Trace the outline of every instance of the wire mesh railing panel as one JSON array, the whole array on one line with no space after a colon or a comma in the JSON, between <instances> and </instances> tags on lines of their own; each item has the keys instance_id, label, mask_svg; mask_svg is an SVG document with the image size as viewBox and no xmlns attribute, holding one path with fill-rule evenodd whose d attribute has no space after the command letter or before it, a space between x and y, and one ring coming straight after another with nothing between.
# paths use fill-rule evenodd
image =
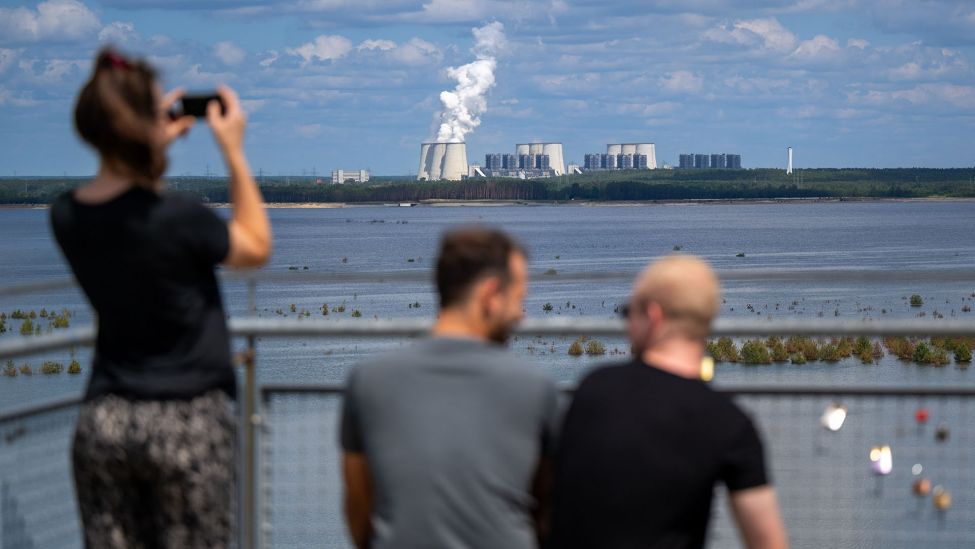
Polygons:
<instances>
[{"instance_id":1,"label":"wire mesh railing panel","mask_svg":"<svg viewBox=\"0 0 975 549\"><path fill-rule=\"evenodd\" d=\"M0 549L54 549L82 547L82 535L71 472L70 447L78 412L76 404L0 422Z\"/></svg>"},{"instance_id":2,"label":"wire mesh railing panel","mask_svg":"<svg viewBox=\"0 0 975 549\"><path fill-rule=\"evenodd\" d=\"M969 548L975 545L975 473L971 469L975 438L975 425L971 425L973 398L956 396L912 396L872 394L845 396L793 395L737 396L737 401L759 425L784 518L794 548L844 547L855 548L913 548L918 547ZM730 520L724 492L712 510L715 516L711 536L711 548L739 547L738 536Z\"/></svg>"},{"instance_id":3,"label":"wire mesh railing panel","mask_svg":"<svg viewBox=\"0 0 975 549\"><path fill-rule=\"evenodd\" d=\"M906 548L934 546L942 548L972 547L975 542L975 473L972 469L972 453L975 449L975 426L971 423L975 401L971 396L906 395L873 391L869 394L826 395L817 393L763 394L736 393L735 399L755 419L766 447L766 456L793 547ZM343 523L337 425L341 396L333 393L277 389L267 394L264 412L262 508L268 547L350 547ZM709 547L722 549L741 546L721 488L714 504Z\"/></svg>"},{"instance_id":4,"label":"wire mesh railing panel","mask_svg":"<svg viewBox=\"0 0 975 549\"><path fill-rule=\"evenodd\" d=\"M352 548L347 535L342 508L341 457L338 428L341 395L322 393L281 393L270 394L264 404L264 417L260 448L260 519L264 547L283 548L321 547L332 548Z\"/></svg>"}]
</instances>

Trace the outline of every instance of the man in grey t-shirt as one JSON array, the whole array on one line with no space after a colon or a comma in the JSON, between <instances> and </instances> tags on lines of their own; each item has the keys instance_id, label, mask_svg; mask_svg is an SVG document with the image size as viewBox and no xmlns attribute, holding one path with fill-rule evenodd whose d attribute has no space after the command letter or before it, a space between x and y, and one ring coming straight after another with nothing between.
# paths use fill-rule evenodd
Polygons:
<instances>
[{"instance_id":1,"label":"man in grey t-shirt","mask_svg":"<svg viewBox=\"0 0 975 549\"><path fill-rule=\"evenodd\" d=\"M347 519L352 536L358 548L536 548L547 509L548 463L558 419L557 389L549 377L502 348L513 326L522 318L528 268L524 251L501 231L472 228L449 232L443 237L436 273L441 309L431 337L405 350L363 362L350 375L343 409L341 431Z\"/></svg>"}]
</instances>

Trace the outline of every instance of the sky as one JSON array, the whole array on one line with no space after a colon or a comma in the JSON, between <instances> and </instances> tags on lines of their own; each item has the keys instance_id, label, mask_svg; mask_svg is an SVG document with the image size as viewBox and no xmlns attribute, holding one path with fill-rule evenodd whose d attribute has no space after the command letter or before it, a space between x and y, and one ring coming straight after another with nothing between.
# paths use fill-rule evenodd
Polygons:
<instances>
[{"instance_id":1,"label":"sky","mask_svg":"<svg viewBox=\"0 0 975 549\"><path fill-rule=\"evenodd\" d=\"M94 54L103 43L146 58L162 72L164 86L206 91L224 82L239 92L248 115L246 151L254 171L268 175L328 174L333 169L370 169L375 176L416 174L420 143L437 134L442 92L456 87L452 69L476 61L474 28L500 22L506 40L494 53L493 85L487 86L478 125L465 136L471 163L491 152L513 152L516 142L562 141L567 162L582 162L584 153L605 152L606 143L654 142L659 164L676 164L680 153L741 153L743 167L785 167L786 147L794 146L796 167L975 167L975 72L975 2L960 0L285 0L262 2L251 0L48 0L41 2L0 2L0 175L90 175L97 169L97 157L76 137L70 121L74 98L89 74ZM199 125L171 148L169 176L225 172L207 127Z\"/></svg>"}]
</instances>

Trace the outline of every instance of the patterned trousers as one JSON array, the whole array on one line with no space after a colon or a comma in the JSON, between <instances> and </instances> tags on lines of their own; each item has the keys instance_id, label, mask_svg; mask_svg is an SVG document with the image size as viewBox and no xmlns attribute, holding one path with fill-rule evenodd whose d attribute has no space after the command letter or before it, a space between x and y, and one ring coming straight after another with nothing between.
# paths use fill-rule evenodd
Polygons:
<instances>
[{"instance_id":1,"label":"patterned trousers","mask_svg":"<svg viewBox=\"0 0 975 549\"><path fill-rule=\"evenodd\" d=\"M222 391L212 391L188 401L131 401L112 395L100 397L81 407L73 445L74 477L87 548L221 548L234 546L236 502L236 421L229 398Z\"/></svg>"}]
</instances>

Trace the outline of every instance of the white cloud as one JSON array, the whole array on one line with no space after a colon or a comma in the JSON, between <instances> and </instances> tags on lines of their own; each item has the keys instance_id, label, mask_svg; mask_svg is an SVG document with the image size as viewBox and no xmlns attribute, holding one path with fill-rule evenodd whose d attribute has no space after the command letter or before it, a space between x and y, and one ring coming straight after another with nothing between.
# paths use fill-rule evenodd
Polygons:
<instances>
[{"instance_id":1,"label":"white cloud","mask_svg":"<svg viewBox=\"0 0 975 549\"><path fill-rule=\"evenodd\" d=\"M783 9L782 11L789 12L816 11L837 11L855 8L859 0L797 0L793 5Z\"/></svg>"},{"instance_id":2,"label":"white cloud","mask_svg":"<svg viewBox=\"0 0 975 549\"><path fill-rule=\"evenodd\" d=\"M201 64L193 64L183 73L180 82L188 85L199 86L206 86L210 87L228 83L234 80L234 75L230 73L207 72L201 69Z\"/></svg>"},{"instance_id":3,"label":"white cloud","mask_svg":"<svg viewBox=\"0 0 975 549\"><path fill-rule=\"evenodd\" d=\"M736 21L730 26L724 25L704 31L703 38L720 43L735 44L755 48L759 48L773 52L785 53L793 50L797 41L796 36L782 25L776 18L759 18L761 19L740 20Z\"/></svg>"},{"instance_id":4,"label":"white cloud","mask_svg":"<svg viewBox=\"0 0 975 549\"><path fill-rule=\"evenodd\" d=\"M567 113L574 113L578 114L587 112L590 108L590 104L588 101L579 99L568 99L560 101L560 111Z\"/></svg>"},{"instance_id":5,"label":"white cloud","mask_svg":"<svg viewBox=\"0 0 975 549\"><path fill-rule=\"evenodd\" d=\"M241 99L241 105L245 113L251 114L262 109L267 103L267 99Z\"/></svg>"},{"instance_id":6,"label":"white cloud","mask_svg":"<svg viewBox=\"0 0 975 549\"><path fill-rule=\"evenodd\" d=\"M35 106L40 103L33 99L16 95L9 90L0 87L0 106L30 107Z\"/></svg>"},{"instance_id":7,"label":"white cloud","mask_svg":"<svg viewBox=\"0 0 975 549\"><path fill-rule=\"evenodd\" d=\"M320 35L312 42L306 43L296 48L289 48L286 50L288 54L299 57L303 59L304 64L310 63L313 59L321 61L330 60L336 60L345 57L353 48L351 41L340 35Z\"/></svg>"},{"instance_id":8,"label":"white cloud","mask_svg":"<svg viewBox=\"0 0 975 549\"><path fill-rule=\"evenodd\" d=\"M322 124L305 124L303 125L296 125L294 129L297 134L303 137L308 138L313 138L321 134L322 130Z\"/></svg>"},{"instance_id":9,"label":"white cloud","mask_svg":"<svg viewBox=\"0 0 975 549\"><path fill-rule=\"evenodd\" d=\"M816 63L835 61L840 57L842 51L837 41L825 35L818 35L813 38L802 42L791 55L792 58L802 61Z\"/></svg>"},{"instance_id":10,"label":"white cloud","mask_svg":"<svg viewBox=\"0 0 975 549\"><path fill-rule=\"evenodd\" d=\"M170 38L164 35L154 35L149 38L149 44L154 48L162 48L170 45L172 42Z\"/></svg>"},{"instance_id":11,"label":"white cloud","mask_svg":"<svg viewBox=\"0 0 975 549\"><path fill-rule=\"evenodd\" d=\"M6 69L12 65L17 58L18 54L17 50L10 49L0 48L0 73L3 73Z\"/></svg>"},{"instance_id":12,"label":"white cloud","mask_svg":"<svg viewBox=\"0 0 975 549\"><path fill-rule=\"evenodd\" d=\"M231 66L239 65L246 57L246 52L231 42L227 41L217 42L214 48L214 55L225 64Z\"/></svg>"},{"instance_id":13,"label":"white cloud","mask_svg":"<svg viewBox=\"0 0 975 549\"><path fill-rule=\"evenodd\" d=\"M29 80L39 83L48 84L56 84L65 81L66 76L74 74L79 74L88 67L88 61L55 58L55 59L40 60L34 59L21 60L18 65L24 72Z\"/></svg>"},{"instance_id":14,"label":"white cloud","mask_svg":"<svg viewBox=\"0 0 975 549\"><path fill-rule=\"evenodd\" d=\"M900 63L889 68L885 73L888 79L895 81L909 81L926 80L935 81L955 77L970 79L972 71L970 63L962 53L956 50L945 48L935 48L925 47L918 42L883 52L890 61Z\"/></svg>"},{"instance_id":15,"label":"white cloud","mask_svg":"<svg viewBox=\"0 0 975 549\"><path fill-rule=\"evenodd\" d=\"M941 83L931 83L929 84L921 84L909 89L888 91L872 90L862 94L855 94L850 97L851 101L879 106L891 106L899 104L906 104L914 106L933 106L947 104L957 108L970 109L975 108L975 87Z\"/></svg>"},{"instance_id":16,"label":"white cloud","mask_svg":"<svg viewBox=\"0 0 975 549\"><path fill-rule=\"evenodd\" d=\"M149 62L155 67L165 74L172 74L180 70L185 66L186 60L184 56L179 54L174 55L152 55L148 56Z\"/></svg>"},{"instance_id":17,"label":"white cloud","mask_svg":"<svg viewBox=\"0 0 975 549\"><path fill-rule=\"evenodd\" d=\"M267 68L274 64L279 58L279 53L275 50L271 50L265 53L266 57L262 59L258 64L262 67Z\"/></svg>"},{"instance_id":18,"label":"white cloud","mask_svg":"<svg viewBox=\"0 0 975 549\"><path fill-rule=\"evenodd\" d=\"M915 80L920 78L924 73L924 71L919 63L915 62L909 62L888 71L888 77L893 80Z\"/></svg>"},{"instance_id":19,"label":"white cloud","mask_svg":"<svg viewBox=\"0 0 975 549\"><path fill-rule=\"evenodd\" d=\"M378 52L401 64L410 65L419 65L442 61L443 53L438 46L419 38L415 37L402 44L383 39L369 39L364 41L357 46L357 51L366 53L371 52Z\"/></svg>"},{"instance_id":20,"label":"white cloud","mask_svg":"<svg viewBox=\"0 0 975 549\"><path fill-rule=\"evenodd\" d=\"M360 45L356 48L361 51L366 50L373 50L388 51L396 48L397 44L393 41L380 39L368 39L359 44Z\"/></svg>"},{"instance_id":21,"label":"white cloud","mask_svg":"<svg viewBox=\"0 0 975 549\"><path fill-rule=\"evenodd\" d=\"M646 104L644 103L633 103L623 104L618 107L618 111L622 114L633 114L646 117L657 117L675 112L680 109L680 103L670 101Z\"/></svg>"},{"instance_id":22,"label":"white cloud","mask_svg":"<svg viewBox=\"0 0 975 549\"><path fill-rule=\"evenodd\" d=\"M58 41L82 39L95 34L101 27L98 17L84 4L76 0L49 0L39 4L36 10L21 7L15 8L0 8L0 41L25 41L34 42L44 40L53 40Z\"/></svg>"},{"instance_id":23,"label":"white cloud","mask_svg":"<svg viewBox=\"0 0 975 549\"><path fill-rule=\"evenodd\" d=\"M703 78L687 71L676 71L669 74L660 80L661 87L665 90L674 93L696 93L701 91L704 82Z\"/></svg>"},{"instance_id":24,"label":"white cloud","mask_svg":"<svg viewBox=\"0 0 975 549\"><path fill-rule=\"evenodd\" d=\"M870 45L869 41L862 39L849 39L847 42L847 47L856 48L863 50L867 49Z\"/></svg>"},{"instance_id":25,"label":"white cloud","mask_svg":"<svg viewBox=\"0 0 975 549\"><path fill-rule=\"evenodd\" d=\"M549 7L547 16L550 24L553 25L557 25L557 18L558 16L569 12L569 5L563 0L551 0Z\"/></svg>"},{"instance_id":26,"label":"white cloud","mask_svg":"<svg viewBox=\"0 0 975 549\"><path fill-rule=\"evenodd\" d=\"M138 35L132 22L123 22L117 21L109 24L102 28L98 35L98 42L121 45L133 42L138 40Z\"/></svg>"},{"instance_id":27,"label":"white cloud","mask_svg":"<svg viewBox=\"0 0 975 549\"><path fill-rule=\"evenodd\" d=\"M422 11L406 14L403 18L420 22L460 22L484 19L493 14L492 0L432 0L422 6ZM505 6L506 9L511 6Z\"/></svg>"},{"instance_id":28,"label":"white cloud","mask_svg":"<svg viewBox=\"0 0 975 549\"><path fill-rule=\"evenodd\" d=\"M419 38L413 38L397 47L392 53L394 59L409 65L416 65L441 61L443 57L442 51L435 45Z\"/></svg>"},{"instance_id":29,"label":"white cloud","mask_svg":"<svg viewBox=\"0 0 975 549\"><path fill-rule=\"evenodd\" d=\"M778 79L762 77L757 77L747 78L737 75L724 80L725 85L745 94L761 93L766 94L777 92L789 87L790 81L786 79Z\"/></svg>"}]
</instances>

